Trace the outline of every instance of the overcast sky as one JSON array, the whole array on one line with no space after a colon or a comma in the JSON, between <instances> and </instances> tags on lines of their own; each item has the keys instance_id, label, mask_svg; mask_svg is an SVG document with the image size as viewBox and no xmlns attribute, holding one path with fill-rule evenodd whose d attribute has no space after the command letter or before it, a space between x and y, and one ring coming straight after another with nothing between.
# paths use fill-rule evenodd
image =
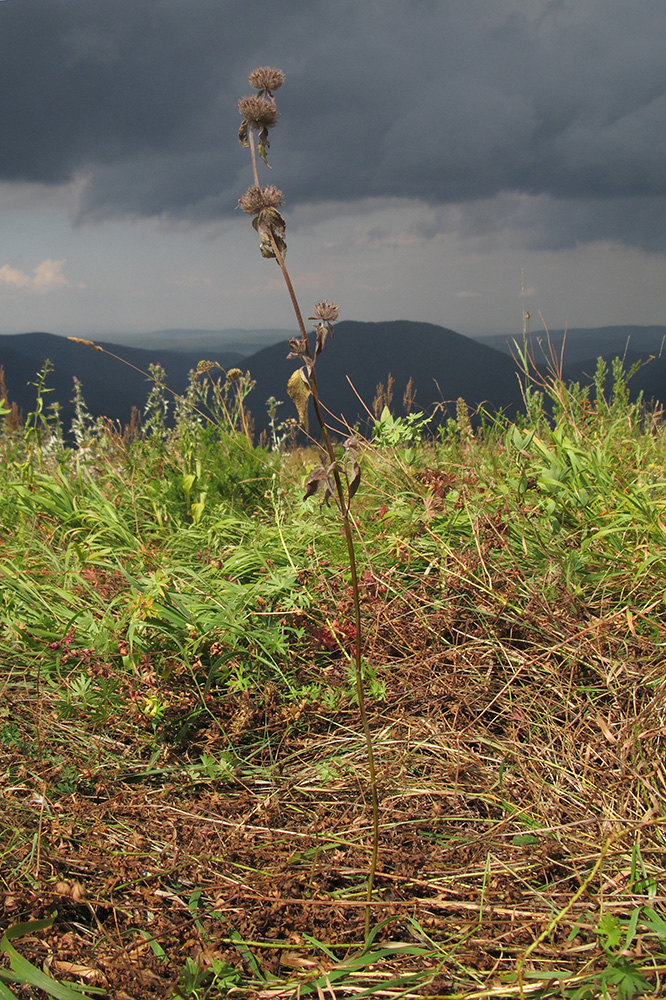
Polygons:
<instances>
[{"instance_id":1,"label":"overcast sky","mask_svg":"<svg viewBox=\"0 0 666 1000\"><path fill-rule=\"evenodd\" d=\"M662 0L0 0L0 333L40 330L81 335L166 328L291 328L293 322L277 264L261 257L250 221L235 206L252 179L248 151L239 146L237 98L251 91L246 74L258 65L284 69L287 83L276 95L282 118L271 134L270 164L261 179L284 191L288 260L305 312L321 297L340 303L342 318L364 320L410 319L438 323L464 333L521 331L521 281L534 326L539 309L549 327L666 323L666 3Z\"/></svg>"}]
</instances>

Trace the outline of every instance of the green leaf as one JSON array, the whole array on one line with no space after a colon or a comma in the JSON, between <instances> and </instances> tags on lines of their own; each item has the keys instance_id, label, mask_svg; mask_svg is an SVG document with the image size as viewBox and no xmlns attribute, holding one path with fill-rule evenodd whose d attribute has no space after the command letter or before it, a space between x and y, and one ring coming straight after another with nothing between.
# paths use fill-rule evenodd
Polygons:
<instances>
[{"instance_id":1,"label":"green leaf","mask_svg":"<svg viewBox=\"0 0 666 1000\"><path fill-rule=\"evenodd\" d=\"M259 980L264 981L265 978L261 970L255 957L238 931L232 930L230 934L230 938L242 958L254 974Z\"/></svg>"},{"instance_id":2,"label":"green leaf","mask_svg":"<svg viewBox=\"0 0 666 1000\"><path fill-rule=\"evenodd\" d=\"M168 958L162 947L152 934L145 930L141 929L140 932L147 942L153 953L153 954L163 962L167 962Z\"/></svg>"},{"instance_id":3,"label":"green leaf","mask_svg":"<svg viewBox=\"0 0 666 1000\"><path fill-rule=\"evenodd\" d=\"M646 924L650 929L654 933L663 941L666 941L666 922L651 908L645 907L643 913L642 922Z\"/></svg>"},{"instance_id":4,"label":"green leaf","mask_svg":"<svg viewBox=\"0 0 666 1000\"><path fill-rule=\"evenodd\" d=\"M626 933L624 948L629 948L635 936L637 926L640 915L640 908L636 907L630 917Z\"/></svg>"},{"instance_id":5,"label":"green leaf","mask_svg":"<svg viewBox=\"0 0 666 1000\"><path fill-rule=\"evenodd\" d=\"M600 919L598 925L598 933L605 937L604 948L613 949L619 947L623 934L623 929L620 920L614 915L606 912Z\"/></svg>"},{"instance_id":6,"label":"green leaf","mask_svg":"<svg viewBox=\"0 0 666 1000\"><path fill-rule=\"evenodd\" d=\"M617 986L617 994L618 1000L630 1000L635 995L639 995L650 989L650 985L637 968L631 962L624 958L612 959L602 976L602 983Z\"/></svg>"},{"instance_id":7,"label":"green leaf","mask_svg":"<svg viewBox=\"0 0 666 1000\"><path fill-rule=\"evenodd\" d=\"M9 941L51 927L55 919L55 915L47 919L17 924L7 930L0 941L0 951L7 955L12 971L16 974L18 982L40 989L57 1000L90 1000L81 990L59 982L47 975L18 953ZM8 995L14 1000L11 993Z\"/></svg>"},{"instance_id":8,"label":"green leaf","mask_svg":"<svg viewBox=\"0 0 666 1000\"><path fill-rule=\"evenodd\" d=\"M539 845L539 838L532 834L526 834L524 835L517 835L512 838L513 845L518 846L522 846Z\"/></svg>"},{"instance_id":9,"label":"green leaf","mask_svg":"<svg viewBox=\"0 0 666 1000\"><path fill-rule=\"evenodd\" d=\"M182 485L184 493L188 496L191 492L193 487L196 480L196 476L193 472L188 474L184 474L182 478Z\"/></svg>"}]
</instances>

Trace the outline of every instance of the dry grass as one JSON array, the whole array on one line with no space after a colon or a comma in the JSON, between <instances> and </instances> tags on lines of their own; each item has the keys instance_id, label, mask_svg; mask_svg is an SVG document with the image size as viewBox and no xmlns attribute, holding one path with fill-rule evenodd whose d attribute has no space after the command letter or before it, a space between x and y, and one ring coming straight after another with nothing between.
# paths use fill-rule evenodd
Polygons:
<instances>
[{"instance_id":1,"label":"dry grass","mask_svg":"<svg viewBox=\"0 0 666 1000\"><path fill-rule=\"evenodd\" d=\"M204 965L222 960L239 973L234 990L256 996L294 996L330 979L332 996L356 996L366 988L385 996L517 997L516 965L526 953L524 995L560 996L605 967L598 926L604 914L626 922L637 907L663 908L665 802L663 630L650 639L635 633L619 613L583 621L562 609L540 617L541 647L477 628L474 610L454 616L424 589L402 602L395 597L373 603L372 656L381 658L385 697L373 705L372 726L381 779L381 852L372 920L380 928L369 952L388 951L368 966L348 964L363 943L364 878L371 835L370 804L364 800L364 750L353 705L333 713L283 703L275 694L223 697L187 749L164 747L146 759L149 730L139 713L108 720L103 733L83 732L84 720L59 721L48 695L7 685L5 699L25 736L32 732L36 757L29 763L20 747L4 749L13 784L4 790L5 916L60 914L54 928L21 949L56 972L71 966L116 997L164 997L188 956ZM177 680L169 701L182 713L188 705ZM221 767L209 776L199 767L202 753ZM386 645L411 649L409 656L386 656ZM655 983L660 969L650 957L644 973ZM642 969L640 934L629 956Z\"/></svg>"}]
</instances>

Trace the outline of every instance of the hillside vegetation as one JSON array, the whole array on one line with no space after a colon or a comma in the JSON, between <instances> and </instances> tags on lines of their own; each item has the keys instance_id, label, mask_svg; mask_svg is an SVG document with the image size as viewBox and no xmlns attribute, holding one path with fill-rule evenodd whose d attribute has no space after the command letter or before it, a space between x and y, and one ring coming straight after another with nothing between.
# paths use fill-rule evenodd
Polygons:
<instances>
[{"instance_id":1,"label":"hillside vegetation","mask_svg":"<svg viewBox=\"0 0 666 1000\"><path fill-rule=\"evenodd\" d=\"M158 372L142 424L120 433L77 404L70 448L47 402L48 376L38 377L34 410L21 425L11 413L2 417L0 755L3 771L0 843L3 898L0 997L127 998L316 997L583 998L661 996L666 969L664 721L666 688L666 429L661 412L631 401L620 364L607 391L603 370L589 394L554 377L546 385L525 385L524 414L513 421L494 415L471 427L466 406L435 432L418 412L395 418L387 407L357 449L363 476L352 509L360 579L364 683L378 779L379 857L372 900L366 897L372 826L365 745L354 682L353 596L339 515L316 497L302 500L313 453L289 446L290 427L274 418L264 447L252 441L250 411L264 410L246 375L213 371L192 380L170 430L164 422L168 399Z\"/></svg>"}]
</instances>

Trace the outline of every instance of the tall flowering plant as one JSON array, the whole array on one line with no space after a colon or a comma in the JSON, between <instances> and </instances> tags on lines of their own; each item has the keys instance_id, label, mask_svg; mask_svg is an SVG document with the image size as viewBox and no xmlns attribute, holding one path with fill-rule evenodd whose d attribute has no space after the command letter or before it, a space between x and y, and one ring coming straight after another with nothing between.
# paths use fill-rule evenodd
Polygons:
<instances>
[{"instance_id":1,"label":"tall flowering plant","mask_svg":"<svg viewBox=\"0 0 666 1000\"><path fill-rule=\"evenodd\" d=\"M238 107L242 120L238 135L241 145L250 149L253 183L239 200L239 207L252 218L252 223L259 237L259 248L262 256L276 261L282 273L296 317L299 335L290 340L288 357L298 363L287 384L287 390L296 407L301 424L307 431L309 405L311 400L321 435L321 457L310 473L306 484L305 498L321 492L326 503L333 499L339 512L346 542L354 604L354 654L356 695L366 744L370 787L373 809L373 837L368 877L367 902L371 902L378 857L379 837L379 802L372 740L365 704L362 655L362 631L359 583L350 506L361 480L361 470L358 460L359 442L352 434L344 443L344 460L338 460L323 414L316 374L316 365L339 314L339 306L326 300L316 302L308 321L314 323L314 337L311 343L296 294L286 264L286 225L280 210L284 202L283 193L272 184L262 186L259 177L259 159L268 167L269 132L276 126L280 117L274 93L283 85L285 78L281 70L262 66L249 74L249 82L256 92L239 100ZM367 905L365 919L366 939L369 933L370 909Z\"/></svg>"}]
</instances>

